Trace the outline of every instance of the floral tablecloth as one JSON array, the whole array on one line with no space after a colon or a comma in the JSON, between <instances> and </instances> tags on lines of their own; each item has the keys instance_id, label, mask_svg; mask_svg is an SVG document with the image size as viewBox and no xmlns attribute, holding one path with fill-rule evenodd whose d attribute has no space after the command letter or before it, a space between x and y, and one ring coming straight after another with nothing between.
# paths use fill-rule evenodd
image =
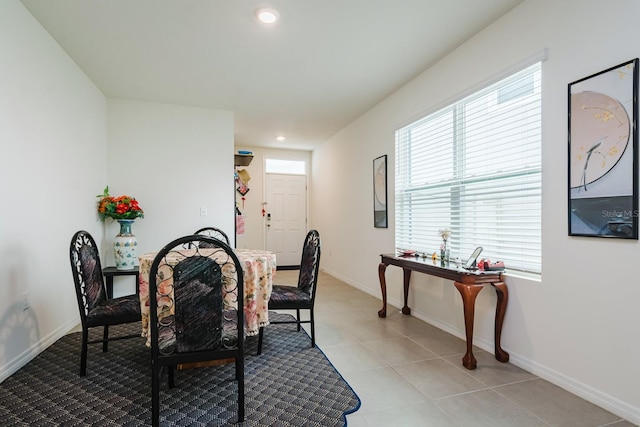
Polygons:
<instances>
[{"instance_id":1,"label":"floral tablecloth","mask_svg":"<svg viewBox=\"0 0 640 427\"><path fill-rule=\"evenodd\" d=\"M248 336L257 335L261 326L269 325L268 310L268 304L276 271L276 253L260 250L236 249L234 251L242 265L244 280L244 298L245 332ZM147 345L150 346L149 322L150 309L149 300L149 275L151 266L157 253L145 253L139 257L139 292L142 316L142 336L147 336Z\"/></svg>"}]
</instances>

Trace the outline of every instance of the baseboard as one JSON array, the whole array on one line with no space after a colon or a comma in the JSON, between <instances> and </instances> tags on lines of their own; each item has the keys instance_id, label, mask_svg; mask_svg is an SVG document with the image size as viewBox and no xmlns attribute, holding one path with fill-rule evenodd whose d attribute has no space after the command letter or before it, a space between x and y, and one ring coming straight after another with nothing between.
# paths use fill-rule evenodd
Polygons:
<instances>
[{"instance_id":1,"label":"baseboard","mask_svg":"<svg viewBox=\"0 0 640 427\"><path fill-rule=\"evenodd\" d=\"M510 354L510 362L517 366L554 384L594 404L615 414L636 425L640 425L640 408L634 407L614 397L600 391L590 386L577 381L563 374L548 367L514 353L505 348ZM493 343L488 347L492 349Z\"/></svg>"},{"instance_id":2,"label":"baseboard","mask_svg":"<svg viewBox=\"0 0 640 427\"><path fill-rule=\"evenodd\" d=\"M510 354L509 362L598 406L622 418L640 426L640 408L628 404L616 398L580 382L535 361L519 355L503 345L504 350ZM466 341L465 331L453 326L412 308L411 315L425 322ZM373 292L360 284L326 269L322 269L322 271L364 292L381 300L380 292ZM478 337L474 337L473 345L491 353L494 353L494 342ZM387 304L399 310L405 302L388 297Z\"/></svg>"},{"instance_id":3,"label":"baseboard","mask_svg":"<svg viewBox=\"0 0 640 427\"><path fill-rule=\"evenodd\" d=\"M70 321L58 328L42 339L32 345L22 353L8 362L0 368L0 383L1 383L28 363L43 351L69 332L70 331L78 326L78 322L74 321Z\"/></svg>"}]
</instances>

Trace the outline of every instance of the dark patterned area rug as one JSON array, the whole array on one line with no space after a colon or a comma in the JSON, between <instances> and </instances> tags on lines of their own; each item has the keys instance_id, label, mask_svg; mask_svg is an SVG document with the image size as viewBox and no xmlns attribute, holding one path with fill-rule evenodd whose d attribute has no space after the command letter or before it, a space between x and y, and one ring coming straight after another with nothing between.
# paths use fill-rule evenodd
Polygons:
<instances>
[{"instance_id":1,"label":"dark patterned area rug","mask_svg":"<svg viewBox=\"0 0 640 427\"><path fill-rule=\"evenodd\" d=\"M304 331L297 332L294 324L270 325L266 330L262 354L256 355L257 337L247 338L245 365L245 389L246 411L245 423L237 424L237 384L234 380L234 363L176 371L174 389L168 389L165 371L161 388L160 422L162 426L320 426L325 427L346 425L345 415L360 408L360 399L319 349L310 347L310 339ZM103 354L101 344L90 345L86 378L79 375L80 332L62 338L13 375L0 384L0 424L15 426L126 426L151 425L151 382L150 349L144 346L145 338L109 342L109 352ZM110 335L130 333L141 326L134 324L112 328ZM274 318L288 315L271 313Z\"/></svg>"}]
</instances>

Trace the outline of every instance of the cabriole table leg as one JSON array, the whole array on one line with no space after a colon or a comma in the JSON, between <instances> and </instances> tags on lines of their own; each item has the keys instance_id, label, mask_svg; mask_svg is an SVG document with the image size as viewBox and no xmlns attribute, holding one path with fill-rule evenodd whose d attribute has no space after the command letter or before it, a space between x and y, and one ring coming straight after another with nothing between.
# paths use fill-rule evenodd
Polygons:
<instances>
[{"instance_id":1,"label":"cabriole table leg","mask_svg":"<svg viewBox=\"0 0 640 427\"><path fill-rule=\"evenodd\" d=\"M405 315L409 315L411 314L411 310L408 306L408 296L410 284L411 270L409 269L403 268L404 287L403 291L404 290L403 294L404 298L404 305L402 309L402 313Z\"/></svg>"},{"instance_id":2,"label":"cabriole table leg","mask_svg":"<svg viewBox=\"0 0 640 427\"><path fill-rule=\"evenodd\" d=\"M483 284L466 284L458 282L454 282L454 284L462 296L464 312L466 341L466 353L462 359L463 365L467 369L472 370L476 368L477 362L473 354L472 349L474 321L475 302L477 295L483 288Z\"/></svg>"},{"instance_id":3,"label":"cabriole table leg","mask_svg":"<svg viewBox=\"0 0 640 427\"><path fill-rule=\"evenodd\" d=\"M495 321L495 329L494 333L495 347L495 358L501 362L509 362L509 354L501 348L501 333L503 322L505 316L508 300L508 289L505 283L501 282L497 282L492 284L496 290L497 298Z\"/></svg>"},{"instance_id":4,"label":"cabriole table leg","mask_svg":"<svg viewBox=\"0 0 640 427\"><path fill-rule=\"evenodd\" d=\"M387 299L385 271L388 265L384 263L380 263L378 268L380 285L381 289L383 304L382 309L378 311L378 316L382 318L386 317Z\"/></svg>"}]
</instances>

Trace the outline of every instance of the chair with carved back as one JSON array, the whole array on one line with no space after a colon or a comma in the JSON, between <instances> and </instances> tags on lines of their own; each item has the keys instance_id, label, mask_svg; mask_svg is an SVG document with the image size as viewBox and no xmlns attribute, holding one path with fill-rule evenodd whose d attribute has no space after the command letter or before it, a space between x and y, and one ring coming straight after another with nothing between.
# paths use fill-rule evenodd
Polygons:
<instances>
[{"instance_id":1,"label":"chair with carved back","mask_svg":"<svg viewBox=\"0 0 640 427\"><path fill-rule=\"evenodd\" d=\"M200 234L215 238L224 242L228 245L231 245L230 240L226 233L220 229L215 227L205 227L196 231L194 234ZM206 243L200 243L206 245Z\"/></svg>"},{"instance_id":2,"label":"chair with carved back","mask_svg":"<svg viewBox=\"0 0 640 427\"><path fill-rule=\"evenodd\" d=\"M285 321L270 321L271 324L289 323L297 324L297 330L300 331L301 324L306 323L310 324L311 334L311 346L315 348L315 335L314 306L317 284L321 252L320 237L317 230L312 230L307 233L304 243L297 286L278 285L274 283L268 306L269 310L296 310L296 316L295 320ZM264 327L260 327L259 333L257 354L261 354L264 335ZM302 320L300 310L309 310L309 320Z\"/></svg>"},{"instance_id":3,"label":"chair with carved back","mask_svg":"<svg viewBox=\"0 0 640 427\"><path fill-rule=\"evenodd\" d=\"M140 301L138 295L129 295L116 298L109 298L104 282L98 248L94 239L88 232L82 230L75 233L71 240L70 247L70 259L82 327L81 349L80 376L86 376L88 344L97 343L103 343L103 353L108 351L108 342L127 338L140 337L140 334L122 335L109 338L109 326L117 325L135 322L141 322L141 314ZM101 339L89 341L89 330L96 327L103 327L103 335Z\"/></svg>"},{"instance_id":4,"label":"chair with carved back","mask_svg":"<svg viewBox=\"0 0 640 427\"><path fill-rule=\"evenodd\" d=\"M149 272L150 322L152 365L152 425L159 426L160 412L159 390L163 369L167 368L169 389L174 387L174 369L178 365L232 358L235 363L235 377L237 384L238 422L244 421L244 324L243 297L243 274L242 265L230 246L220 240L199 234L179 238L169 243L156 255Z\"/></svg>"}]
</instances>

